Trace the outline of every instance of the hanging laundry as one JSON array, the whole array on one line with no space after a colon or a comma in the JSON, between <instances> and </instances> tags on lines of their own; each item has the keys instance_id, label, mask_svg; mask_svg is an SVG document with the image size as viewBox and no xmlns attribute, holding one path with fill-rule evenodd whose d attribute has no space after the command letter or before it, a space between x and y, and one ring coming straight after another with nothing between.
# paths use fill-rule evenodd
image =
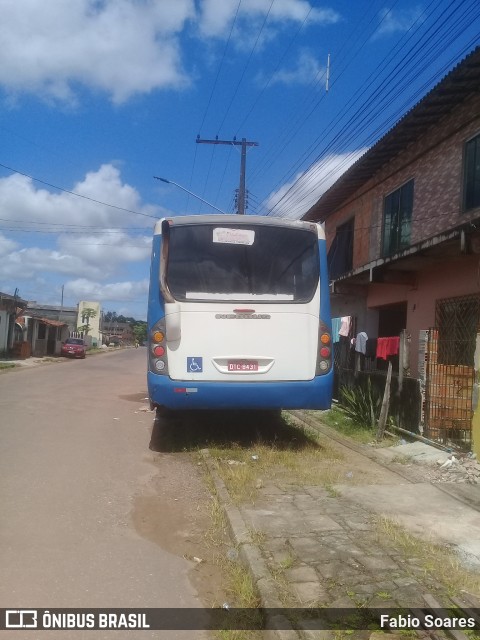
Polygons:
<instances>
[{"instance_id":1,"label":"hanging laundry","mask_svg":"<svg viewBox=\"0 0 480 640\"><path fill-rule=\"evenodd\" d=\"M360 332L359 334L358 332L355 342L355 351L364 355L365 355L368 336L365 332Z\"/></svg>"},{"instance_id":2,"label":"hanging laundry","mask_svg":"<svg viewBox=\"0 0 480 640\"><path fill-rule=\"evenodd\" d=\"M348 337L350 332L351 320L351 316L343 316L345 317L341 317L341 326L339 331L339 335L341 336Z\"/></svg>"},{"instance_id":3,"label":"hanging laundry","mask_svg":"<svg viewBox=\"0 0 480 640\"><path fill-rule=\"evenodd\" d=\"M399 352L400 338L397 336L393 337L386 337L378 338L377 342L377 346L376 357L382 359L386 360L390 356L398 355Z\"/></svg>"},{"instance_id":4,"label":"hanging laundry","mask_svg":"<svg viewBox=\"0 0 480 640\"><path fill-rule=\"evenodd\" d=\"M332 341L333 343L337 343L339 342L339 338L341 326L341 318L337 317L338 318L332 318Z\"/></svg>"}]
</instances>

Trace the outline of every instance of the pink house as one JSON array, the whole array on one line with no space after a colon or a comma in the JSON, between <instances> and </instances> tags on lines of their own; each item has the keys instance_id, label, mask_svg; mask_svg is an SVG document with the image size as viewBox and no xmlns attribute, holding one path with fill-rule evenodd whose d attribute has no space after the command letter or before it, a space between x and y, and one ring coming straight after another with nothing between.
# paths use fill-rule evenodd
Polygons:
<instances>
[{"instance_id":1,"label":"pink house","mask_svg":"<svg viewBox=\"0 0 480 640\"><path fill-rule=\"evenodd\" d=\"M373 348L342 363L347 369L355 366L364 372L384 371L390 359L399 378L418 383L418 421L427 436L445 442L470 443L473 414L476 400L475 357L480 331L480 50L479 46L456 67L338 180L305 215L303 219L324 222L327 237L332 299L332 318L351 317L351 338L363 332ZM396 350L385 359L376 357L389 338L399 338ZM416 431L419 425L410 423L403 426ZM342 375L342 367L337 359L337 374Z\"/></svg>"}]
</instances>

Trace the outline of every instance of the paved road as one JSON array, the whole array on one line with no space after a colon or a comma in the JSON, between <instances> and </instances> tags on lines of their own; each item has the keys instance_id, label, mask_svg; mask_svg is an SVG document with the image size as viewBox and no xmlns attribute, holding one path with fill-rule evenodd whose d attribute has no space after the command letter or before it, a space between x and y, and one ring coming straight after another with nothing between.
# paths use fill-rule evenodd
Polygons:
<instances>
[{"instance_id":1,"label":"paved road","mask_svg":"<svg viewBox=\"0 0 480 640\"><path fill-rule=\"evenodd\" d=\"M133 510L152 493L151 483L158 471L149 449L152 415L138 410L146 407L145 349L129 349L120 352L91 356L85 360L65 361L0 375L0 464L1 468L0 493L1 514L0 535L0 607L48 607L202 607L188 576L191 564L177 553L171 553L147 535L140 535L134 525ZM99 638L133 637L203 637L197 632L90 632L84 634L91 640ZM41 632L37 637L79 638L82 632ZM15 631L0 632L2 638L10 637L21 640Z\"/></svg>"}]
</instances>

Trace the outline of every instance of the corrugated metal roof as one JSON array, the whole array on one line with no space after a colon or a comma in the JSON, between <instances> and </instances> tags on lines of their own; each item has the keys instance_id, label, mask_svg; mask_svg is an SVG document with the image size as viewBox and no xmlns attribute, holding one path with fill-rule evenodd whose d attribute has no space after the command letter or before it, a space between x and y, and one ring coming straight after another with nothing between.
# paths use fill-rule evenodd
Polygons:
<instances>
[{"instance_id":1,"label":"corrugated metal roof","mask_svg":"<svg viewBox=\"0 0 480 640\"><path fill-rule=\"evenodd\" d=\"M67 326L67 323L50 319L46 318L36 318L38 321L42 323L47 325L56 327Z\"/></svg>"},{"instance_id":2,"label":"corrugated metal roof","mask_svg":"<svg viewBox=\"0 0 480 640\"><path fill-rule=\"evenodd\" d=\"M14 302L19 306L26 306L28 302L24 300L18 296L12 296L12 295L1 292L0 293L0 301L3 300Z\"/></svg>"},{"instance_id":3,"label":"corrugated metal roof","mask_svg":"<svg viewBox=\"0 0 480 640\"><path fill-rule=\"evenodd\" d=\"M389 161L419 137L417 135L435 124L469 96L480 91L480 45L451 71L418 103L400 119L396 125L373 146L334 183L306 213L302 219L322 222L331 214Z\"/></svg>"}]
</instances>

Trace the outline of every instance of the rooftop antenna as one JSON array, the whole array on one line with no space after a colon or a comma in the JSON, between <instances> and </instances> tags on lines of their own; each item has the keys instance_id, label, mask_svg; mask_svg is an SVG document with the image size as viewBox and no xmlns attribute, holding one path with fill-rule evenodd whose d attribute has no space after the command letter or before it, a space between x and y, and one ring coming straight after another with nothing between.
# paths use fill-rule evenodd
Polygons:
<instances>
[{"instance_id":1,"label":"rooftop antenna","mask_svg":"<svg viewBox=\"0 0 480 640\"><path fill-rule=\"evenodd\" d=\"M329 86L330 70L330 52L327 57L327 61L326 78L326 92L330 91L329 90Z\"/></svg>"}]
</instances>

